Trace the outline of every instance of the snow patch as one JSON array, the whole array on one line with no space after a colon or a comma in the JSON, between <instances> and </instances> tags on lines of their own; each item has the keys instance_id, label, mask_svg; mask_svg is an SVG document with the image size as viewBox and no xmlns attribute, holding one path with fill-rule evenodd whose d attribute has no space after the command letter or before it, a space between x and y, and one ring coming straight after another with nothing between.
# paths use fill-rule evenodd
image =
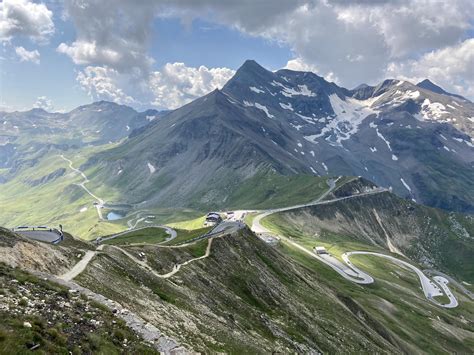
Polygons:
<instances>
[{"instance_id":1,"label":"snow patch","mask_svg":"<svg viewBox=\"0 0 474 355\"><path fill-rule=\"evenodd\" d=\"M310 153L314 158L315 156L315 155L314 151L310 151Z\"/></svg>"},{"instance_id":2,"label":"snow patch","mask_svg":"<svg viewBox=\"0 0 474 355\"><path fill-rule=\"evenodd\" d=\"M261 94L259 93L264 93L264 91L260 89L259 89L256 87L252 86L248 88L250 89L250 90L256 93Z\"/></svg>"},{"instance_id":3,"label":"snow patch","mask_svg":"<svg viewBox=\"0 0 474 355\"><path fill-rule=\"evenodd\" d=\"M421 105L421 109L419 113L414 116L421 121L426 120L446 122L454 119L447 117L445 117L448 113L445 106L443 104L436 102L431 103L431 101L426 98Z\"/></svg>"},{"instance_id":4,"label":"snow patch","mask_svg":"<svg viewBox=\"0 0 474 355\"><path fill-rule=\"evenodd\" d=\"M266 106L262 105L261 104L256 102L257 103L252 103L245 100L243 102L244 106L249 107L254 107L261 110L265 112L266 116L269 118L274 118L274 115L270 114L268 109Z\"/></svg>"},{"instance_id":5,"label":"snow patch","mask_svg":"<svg viewBox=\"0 0 474 355\"><path fill-rule=\"evenodd\" d=\"M389 141L380 133L378 129L376 129L376 132L379 137L380 138L385 142L390 151L392 151L392 149Z\"/></svg>"},{"instance_id":6,"label":"snow patch","mask_svg":"<svg viewBox=\"0 0 474 355\"><path fill-rule=\"evenodd\" d=\"M283 109L287 110L294 111L294 110L291 103L286 104L282 103L279 103L279 104Z\"/></svg>"},{"instance_id":7,"label":"snow patch","mask_svg":"<svg viewBox=\"0 0 474 355\"><path fill-rule=\"evenodd\" d=\"M409 192L413 192L412 191L409 185L405 182L403 178L400 178L400 180L405 187Z\"/></svg>"},{"instance_id":8,"label":"snow patch","mask_svg":"<svg viewBox=\"0 0 474 355\"><path fill-rule=\"evenodd\" d=\"M349 139L354 134L358 132L358 127L367 116L378 112L370 107L378 98L378 97L367 99L369 100L358 100L346 97L344 101L335 94L328 96L335 115L328 124L323 128L319 134L318 134L311 137L318 138L330 133L335 136L335 142L337 145L341 145L341 141Z\"/></svg>"},{"instance_id":9,"label":"snow patch","mask_svg":"<svg viewBox=\"0 0 474 355\"><path fill-rule=\"evenodd\" d=\"M299 131L303 126L301 125L295 125L291 123L290 124L291 126L295 128L295 129Z\"/></svg>"},{"instance_id":10,"label":"snow patch","mask_svg":"<svg viewBox=\"0 0 474 355\"><path fill-rule=\"evenodd\" d=\"M398 157L394 154L392 154L392 160L397 161L398 161Z\"/></svg>"},{"instance_id":11,"label":"snow patch","mask_svg":"<svg viewBox=\"0 0 474 355\"><path fill-rule=\"evenodd\" d=\"M443 149L444 149L449 152L450 152L450 149L447 147L443 145Z\"/></svg>"},{"instance_id":12,"label":"snow patch","mask_svg":"<svg viewBox=\"0 0 474 355\"><path fill-rule=\"evenodd\" d=\"M316 135L304 136L304 139L310 142L315 144L319 144L320 143L315 140L320 137L322 136L319 134Z\"/></svg>"},{"instance_id":13,"label":"snow patch","mask_svg":"<svg viewBox=\"0 0 474 355\"><path fill-rule=\"evenodd\" d=\"M370 147L368 148L372 151L370 152L374 152L373 153L377 151L377 148L375 147Z\"/></svg>"},{"instance_id":14,"label":"snow patch","mask_svg":"<svg viewBox=\"0 0 474 355\"><path fill-rule=\"evenodd\" d=\"M298 89L290 88L281 83L274 80L271 84L273 86L278 86L282 88L281 94L287 97L299 96L303 96L314 97L317 95L310 90L309 90L307 86L305 85L298 85Z\"/></svg>"},{"instance_id":15,"label":"snow patch","mask_svg":"<svg viewBox=\"0 0 474 355\"><path fill-rule=\"evenodd\" d=\"M326 171L328 171L328 168L324 162L321 163L323 167L325 170Z\"/></svg>"},{"instance_id":16,"label":"snow patch","mask_svg":"<svg viewBox=\"0 0 474 355\"><path fill-rule=\"evenodd\" d=\"M156 168L149 162L147 162L147 165L151 175L152 174L156 171Z\"/></svg>"},{"instance_id":17,"label":"snow patch","mask_svg":"<svg viewBox=\"0 0 474 355\"><path fill-rule=\"evenodd\" d=\"M447 139L443 134L439 134L441 135L439 136L445 140L447 140Z\"/></svg>"},{"instance_id":18,"label":"snow patch","mask_svg":"<svg viewBox=\"0 0 474 355\"><path fill-rule=\"evenodd\" d=\"M80 213L84 213L83 212L87 211L88 207L82 207L79 211Z\"/></svg>"},{"instance_id":19,"label":"snow patch","mask_svg":"<svg viewBox=\"0 0 474 355\"><path fill-rule=\"evenodd\" d=\"M130 128L127 124L126 129L127 132L128 130L129 132Z\"/></svg>"},{"instance_id":20,"label":"snow patch","mask_svg":"<svg viewBox=\"0 0 474 355\"><path fill-rule=\"evenodd\" d=\"M305 116L301 114L297 113L295 113L296 115L304 120L308 123L313 124L315 124L314 119L311 117Z\"/></svg>"},{"instance_id":21,"label":"snow patch","mask_svg":"<svg viewBox=\"0 0 474 355\"><path fill-rule=\"evenodd\" d=\"M297 144L301 149L302 145L299 141Z\"/></svg>"},{"instance_id":22,"label":"snow patch","mask_svg":"<svg viewBox=\"0 0 474 355\"><path fill-rule=\"evenodd\" d=\"M311 171L316 175L318 175L318 174L313 167L310 167Z\"/></svg>"},{"instance_id":23,"label":"snow patch","mask_svg":"<svg viewBox=\"0 0 474 355\"><path fill-rule=\"evenodd\" d=\"M154 121L152 120L156 119L156 116L152 115L147 115L146 118L148 121Z\"/></svg>"}]
</instances>

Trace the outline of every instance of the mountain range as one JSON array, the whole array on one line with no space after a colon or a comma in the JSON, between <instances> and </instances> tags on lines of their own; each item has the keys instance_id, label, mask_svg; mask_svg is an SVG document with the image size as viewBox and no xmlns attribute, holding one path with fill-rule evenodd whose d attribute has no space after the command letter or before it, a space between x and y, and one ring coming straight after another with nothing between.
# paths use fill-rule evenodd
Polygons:
<instances>
[{"instance_id":1,"label":"mountain range","mask_svg":"<svg viewBox=\"0 0 474 355\"><path fill-rule=\"evenodd\" d=\"M159 112L155 110L137 112L129 107L103 101L79 107L68 113L49 113L38 108L26 112L0 113L0 179L3 183L14 180L25 168L34 166L51 152L90 151L80 169L87 170L91 185L114 191L115 202L137 204L147 207L236 208L242 191L259 182L284 177L292 184L292 177L304 175L312 176L362 176L380 186L391 188L398 195L429 206L469 213L474 212L473 167L474 104L465 98L448 93L428 80L415 85L406 81L386 80L376 86L362 85L352 90L345 89L313 73L287 70L268 71L253 60L247 60L221 90L216 90L176 110ZM53 179L58 172L52 171L32 179L38 182Z\"/></svg>"},{"instance_id":2,"label":"mountain range","mask_svg":"<svg viewBox=\"0 0 474 355\"><path fill-rule=\"evenodd\" d=\"M466 99L449 94L427 80L415 85L405 81L387 80L376 86L361 86L353 90L347 90L312 73L286 70L268 71L254 61L247 61L221 90L216 90L132 132L122 144L91 157L84 167L93 169L93 176L106 185L123 187L127 195L134 198L122 197L129 202L146 201L152 205L200 207L209 205L217 207L232 206L232 198L238 186L253 178L274 174L289 176L297 174L362 176L381 186L392 188L398 195L420 203L449 210L468 212L474 212L474 192L472 188L474 152L473 137L474 104Z\"/></svg>"}]
</instances>

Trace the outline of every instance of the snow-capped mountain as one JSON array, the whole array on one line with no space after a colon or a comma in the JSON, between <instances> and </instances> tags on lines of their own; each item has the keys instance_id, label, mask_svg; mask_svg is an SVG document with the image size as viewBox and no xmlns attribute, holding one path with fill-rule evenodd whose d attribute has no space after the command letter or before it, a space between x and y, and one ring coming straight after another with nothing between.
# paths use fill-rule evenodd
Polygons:
<instances>
[{"instance_id":1,"label":"snow-capped mountain","mask_svg":"<svg viewBox=\"0 0 474 355\"><path fill-rule=\"evenodd\" d=\"M433 206L462 211L474 211L474 191L472 191L474 151L472 138L473 130L474 105L468 100L448 94L436 92L404 81L387 80L375 87L363 85L353 90L342 88L312 73L286 70L268 71L253 61L247 61L224 87L166 115L132 136L120 147L98 155L88 164L97 164L108 184L129 185L134 192L134 197L172 205L178 204L185 205L191 199L195 203L224 205L236 183L254 177L258 172L271 170L284 175L300 173L319 175L360 175L382 186L391 187L399 195Z\"/></svg>"}]
</instances>

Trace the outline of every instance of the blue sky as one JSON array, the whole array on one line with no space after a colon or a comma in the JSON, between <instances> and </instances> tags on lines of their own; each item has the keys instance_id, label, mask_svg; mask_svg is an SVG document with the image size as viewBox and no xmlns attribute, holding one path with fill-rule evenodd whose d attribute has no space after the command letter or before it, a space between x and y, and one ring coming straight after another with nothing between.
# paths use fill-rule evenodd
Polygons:
<instances>
[{"instance_id":1,"label":"blue sky","mask_svg":"<svg viewBox=\"0 0 474 355\"><path fill-rule=\"evenodd\" d=\"M55 51L60 42L72 42L75 37L75 30L69 21L63 21L57 15L56 32L47 46L36 46L26 38L19 38L12 40L11 44L3 47L1 66L1 86L2 102L19 109L32 107L39 96L54 98L55 108L68 110L91 101L76 79L78 69L68 57ZM158 69L167 63L182 62L192 67L203 65L210 67L227 67L235 70L248 58L255 59L264 66L273 70L283 67L291 57L290 49L273 41L247 35L221 25L217 25L200 20L194 21L191 27L183 25L179 19L156 19L153 24L153 34L149 50L150 55L155 61L153 68ZM40 52L40 65L26 61L20 62L13 49L19 46L26 48L34 48Z\"/></svg>"},{"instance_id":2,"label":"blue sky","mask_svg":"<svg viewBox=\"0 0 474 355\"><path fill-rule=\"evenodd\" d=\"M53 0L45 2L29 0L4 0L0 5L0 110L24 110L37 106L52 110L70 110L79 105L102 99L130 105L138 109L177 107L224 84L246 59L254 59L269 70L284 68L313 71L341 85L351 88L361 83L375 84L388 77L417 81L427 77L450 91L474 98L474 76L473 1L455 0L445 3L410 0L378 1L374 4L357 0L342 1L304 0L292 2L281 0L245 0L241 1L185 0L179 3L167 0L145 0L138 2L130 0Z\"/></svg>"}]
</instances>

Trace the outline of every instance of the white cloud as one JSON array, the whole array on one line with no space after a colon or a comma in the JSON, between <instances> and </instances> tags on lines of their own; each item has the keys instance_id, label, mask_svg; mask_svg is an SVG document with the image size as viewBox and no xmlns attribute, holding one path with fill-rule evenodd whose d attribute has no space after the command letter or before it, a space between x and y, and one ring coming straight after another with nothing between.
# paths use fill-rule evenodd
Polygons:
<instances>
[{"instance_id":1,"label":"white cloud","mask_svg":"<svg viewBox=\"0 0 474 355\"><path fill-rule=\"evenodd\" d=\"M93 66L89 66L77 74L77 80L81 86L92 100L105 100L128 105L137 103L134 98L124 93L121 87L126 85L126 78L116 70L108 67Z\"/></svg>"},{"instance_id":2,"label":"white cloud","mask_svg":"<svg viewBox=\"0 0 474 355\"><path fill-rule=\"evenodd\" d=\"M474 28L474 0L433 1L429 0L320 0L274 1L270 7L266 1L253 0L234 2L226 2L214 0L192 1L182 0L179 4L183 17L206 17L210 21L215 21L254 36L258 36L288 45L294 53L295 59L287 64L287 67L302 69L302 64L321 75L338 79L341 85L352 87L364 82L374 83L382 79L391 63L399 63L422 56L427 53L456 45L460 41ZM179 14L179 8L173 15Z\"/></svg>"},{"instance_id":3,"label":"white cloud","mask_svg":"<svg viewBox=\"0 0 474 355\"><path fill-rule=\"evenodd\" d=\"M32 105L36 108L40 108L43 109L47 111L52 111L54 107L51 100L49 99L45 96L39 96L36 101L34 105Z\"/></svg>"},{"instance_id":4,"label":"white cloud","mask_svg":"<svg viewBox=\"0 0 474 355\"><path fill-rule=\"evenodd\" d=\"M307 63L301 58L299 57L288 61L284 69L288 69L296 71L306 71L311 72L318 73L318 70L316 66Z\"/></svg>"},{"instance_id":5,"label":"white cloud","mask_svg":"<svg viewBox=\"0 0 474 355\"><path fill-rule=\"evenodd\" d=\"M183 63L168 63L159 71L154 72L150 79L150 87L154 96L153 105L160 107L176 108L191 101L196 98L206 94L216 88L220 88L236 73L232 70L227 68L208 68L202 65L198 68L188 67Z\"/></svg>"},{"instance_id":6,"label":"white cloud","mask_svg":"<svg viewBox=\"0 0 474 355\"><path fill-rule=\"evenodd\" d=\"M36 64L40 64L40 54L37 50L29 51L24 48L25 47L20 46L15 48L15 52L22 62L27 61L28 63L28 61L32 62Z\"/></svg>"},{"instance_id":7,"label":"white cloud","mask_svg":"<svg viewBox=\"0 0 474 355\"><path fill-rule=\"evenodd\" d=\"M188 67L182 63L168 63L159 71L151 72L149 77L145 80L140 77L130 80L130 74L122 74L113 68L94 66L88 66L78 74L77 79L81 86L93 100L106 100L118 103L145 107L152 105L161 108L177 108L217 88L221 88L235 72L226 68L208 68L202 65L198 68Z\"/></svg>"},{"instance_id":8,"label":"white cloud","mask_svg":"<svg viewBox=\"0 0 474 355\"><path fill-rule=\"evenodd\" d=\"M221 0L142 0L138 2L134 0L66 0L65 7L68 18L74 23L77 36L74 41L59 44L57 51L67 55L77 64L97 69L84 70L78 79L93 98L105 96L115 100L149 102L173 108L187 101L216 84L209 82L208 74L217 82L228 75L207 69L202 71L198 68L181 68L175 63L156 72L152 69L153 59L147 54L152 36L152 24L155 16L180 18L183 23L189 23L195 18L203 18L210 22L222 24L248 34L288 46L295 57L286 64L288 68L313 71L341 85L354 87L364 82L373 84L383 79L386 74L422 75L421 66L441 61L442 49L455 47L474 27L474 0L433 1L429 0L273 0L270 5L266 0L225 1ZM441 82L447 87L455 87L466 94L474 90L470 80L463 77L450 67ZM455 57L461 67L466 58ZM430 59L431 52L439 54L437 59ZM94 73L101 67L101 75Z\"/></svg>"},{"instance_id":9,"label":"white cloud","mask_svg":"<svg viewBox=\"0 0 474 355\"><path fill-rule=\"evenodd\" d=\"M44 3L37 3L27 0L3 0L0 4L0 41L10 41L13 37L20 36L25 36L36 42L45 43L51 36L54 32L53 14Z\"/></svg>"},{"instance_id":10,"label":"white cloud","mask_svg":"<svg viewBox=\"0 0 474 355\"><path fill-rule=\"evenodd\" d=\"M339 80L336 75L332 72L321 73L319 69L314 65L309 64L305 62L302 58L294 58L296 59L289 60L284 68L296 71L301 71L312 72L321 75L323 75L326 80L337 83L339 82Z\"/></svg>"},{"instance_id":11,"label":"white cloud","mask_svg":"<svg viewBox=\"0 0 474 355\"><path fill-rule=\"evenodd\" d=\"M474 38L470 38L456 45L447 47L427 53L417 60L408 60L401 62L393 62L388 67L386 75L389 77L419 81L423 79L428 78L441 86L446 90L465 95L472 98L474 97Z\"/></svg>"},{"instance_id":12,"label":"white cloud","mask_svg":"<svg viewBox=\"0 0 474 355\"><path fill-rule=\"evenodd\" d=\"M125 0L118 2L114 0L90 0L86 2L75 0L66 0L65 5L65 10L68 18L74 23L77 34L76 40L69 44L63 42L57 47L57 51L67 55L77 64L81 65L104 66L123 72L131 72L147 74L153 59L147 55L147 50L151 36L151 26L156 10L157 2L145 0L138 2L131 0Z\"/></svg>"}]
</instances>

